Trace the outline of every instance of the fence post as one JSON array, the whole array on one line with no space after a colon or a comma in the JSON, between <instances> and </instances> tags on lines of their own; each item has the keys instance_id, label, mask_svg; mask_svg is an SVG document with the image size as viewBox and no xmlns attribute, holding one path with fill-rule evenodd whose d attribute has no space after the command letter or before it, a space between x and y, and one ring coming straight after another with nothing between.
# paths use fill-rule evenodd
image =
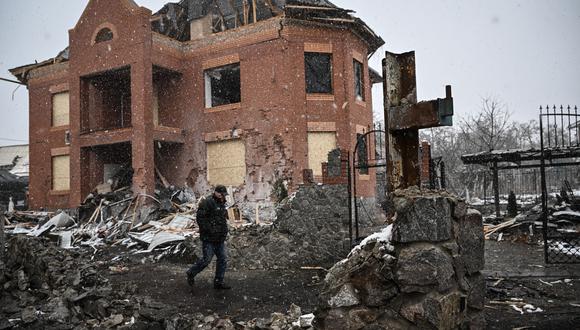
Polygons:
<instances>
[{"instance_id":1,"label":"fence post","mask_svg":"<svg viewBox=\"0 0 580 330\"><path fill-rule=\"evenodd\" d=\"M497 162L493 162L493 179L494 199L496 217L499 218L500 216L499 192L498 168L498 167Z\"/></svg>"},{"instance_id":2,"label":"fence post","mask_svg":"<svg viewBox=\"0 0 580 330\"><path fill-rule=\"evenodd\" d=\"M5 234L4 230L5 218L5 211L3 206L0 206L0 270L4 268L5 256Z\"/></svg>"}]
</instances>

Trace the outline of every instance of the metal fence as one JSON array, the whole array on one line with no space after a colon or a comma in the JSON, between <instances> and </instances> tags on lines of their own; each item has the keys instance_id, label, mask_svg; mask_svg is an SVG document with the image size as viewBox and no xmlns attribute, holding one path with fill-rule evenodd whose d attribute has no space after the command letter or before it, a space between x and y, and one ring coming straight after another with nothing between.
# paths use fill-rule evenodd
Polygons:
<instances>
[{"instance_id":1,"label":"metal fence","mask_svg":"<svg viewBox=\"0 0 580 330\"><path fill-rule=\"evenodd\" d=\"M578 169L580 169L580 116L576 107L572 110L571 106L565 107L548 106L544 109L540 107L541 164L540 168L542 199L542 210L545 259L546 263L580 263L580 231L578 225L565 228L559 226L565 219L567 213L556 214L549 204L549 200L553 197L554 191L562 191L561 196L565 192L570 193L572 210L569 210L570 220L574 219L574 207L580 207L580 196L575 196L572 185L576 186L579 180ZM568 172L563 177L561 172L555 175L556 171L565 168ZM558 165L558 167L547 167Z\"/></svg>"}]
</instances>

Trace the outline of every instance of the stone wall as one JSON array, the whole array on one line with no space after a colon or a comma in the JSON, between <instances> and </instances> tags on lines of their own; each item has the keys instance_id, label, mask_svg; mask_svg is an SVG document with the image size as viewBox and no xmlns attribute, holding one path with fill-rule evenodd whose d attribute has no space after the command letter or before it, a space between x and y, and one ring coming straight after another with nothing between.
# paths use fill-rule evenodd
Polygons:
<instances>
[{"instance_id":1,"label":"stone wall","mask_svg":"<svg viewBox=\"0 0 580 330\"><path fill-rule=\"evenodd\" d=\"M231 230L227 242L229 258L229 267L235 269L281 269L305 266L320 266L328 268L346 256L350 249L347 185L306 185L300 187L296 192L281 202L276 208L276 218L272 225L251 225ZM189 246L184 256L200 253L201 242L197 239L186 243ZM361 225L361 229L378 225L365 220Z\"/></svg>"},{"instance_id":2,"label":"stone wall","mask_svg":"<svg viewBox=\"0 0 580 330\"><path fill-rule=\"evenodd\" d=\"M380 233L372 235L352 250L348 257L334 266L327 275L317 316L318 327L325 329L361 329L372 324L376 328L399 329L483 329L485 325L483 311L485 287L484 278L480 272L484 265L484 242L481 213L468 208L464 202L446 193L420 191L416 189L395 192L393 200L396 213L394 223Z\"/></svg>"}]
</instances>

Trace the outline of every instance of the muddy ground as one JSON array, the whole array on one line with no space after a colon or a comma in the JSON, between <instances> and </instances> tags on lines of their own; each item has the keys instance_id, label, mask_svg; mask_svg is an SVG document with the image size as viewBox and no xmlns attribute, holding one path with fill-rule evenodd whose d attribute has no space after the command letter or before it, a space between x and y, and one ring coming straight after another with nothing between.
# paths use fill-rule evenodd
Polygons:
<instances>
[{"instance_id":1,"label":"muddy ground","mask_svg":"<svg viewBox=\"0 0 580 330\"><path fill-rule=\"evenodd\" d=\"M137 287L137 294L148 296L171 307L169 311L185 314L201 313L206 314L216 313L223 316L229 316L235 321L269 316L274 312L286 312L291 304L300 305L304 313L314 312L325 271L317 270L231 270L227 272L227 281L234 289L227 291L217 291L212 288L213 264L199 276L193 290L186 284L184 273L188 265L170 262L150 263L145 256L133 255L115 263L126 266L127 271L121 274L109 273L108 278L114 283L134 283ZM521 243L488 241L486 243L486 263L485 272L487 286L485 311L488 329L555 329L580 329L580 265L545 265L542 246ZM511 306L522 307L527 304L533 305L536 312L519 312Z\"/></svg>"},{"instance_id":2,"label":"muddy ground","mask_svg":"<svg viewBox=\"0 0 580 330\"><path fill-rule=\"evenodd\" d=\"M216 313L222 316L228 316L234 321L243 321L259 317L268 318L272 312L286 313L292 303L299 305L304 313L313 312L317 301L317 293L321 285L321 277L317 271L298 270L280 271L264 271L260 270L242 271L230 271L227 275L227 283L232 286L232 290L213 290L213 269L204 271L198 276L194 287L190 288L185 279L185 265L163 263L151 265L134 265L126 274L112 274L108 276L112 283L130 282L137 285L137 294L150 296L154 300L172 307L172 312L184 314L211 314Z\"/></svg>"},{"instance_id":3,"label":"muddy ground","mask_svg":"<svg viewBox=\"0 0 580 330\"><path fill-rule=\"evenodd\" d=\"M229 269L225 279L233 288L227 291L215 291L212 285L214 263L199 276L193 289L186 284L185 271L189 265L185 263L166 260L156 261L160 254L138 253L121 248L109 248L86 253L93 256L92 261L99 273L107 278L114 288L135 287L135 296L146 297L152 302L138 312L149 320L166 319L178 315L210 315L215 313L234 321L246 321L256 318L269 318L273 312L286 313L292 304L301 306L303 315L314 311L325 274L324 270L297 269L281 270L241 270ZM486 243L486 265L484 273L487 282L485 311L488 329L580 329L580 265L545 265L542 246L516 242L497 242L489 239Z\"/></svg>"},{"instance_id":4,"label":"muddy ground","mask_svg":"<svg viewBox=\"0 0 580 330\"><path fill-rule=\"evenodd\" d=\"M580 264L570 265L545 265L543 247L539 245L531 245L523 243L499 242L488 240L486 244L486 265L484 273L487 286L485 311L488 329L580 329ZM529 313L523 308L527 303L535 308L528 308ZM525 310L523 314L515 309L512 305Z\"/></svg>"}]
</instances>

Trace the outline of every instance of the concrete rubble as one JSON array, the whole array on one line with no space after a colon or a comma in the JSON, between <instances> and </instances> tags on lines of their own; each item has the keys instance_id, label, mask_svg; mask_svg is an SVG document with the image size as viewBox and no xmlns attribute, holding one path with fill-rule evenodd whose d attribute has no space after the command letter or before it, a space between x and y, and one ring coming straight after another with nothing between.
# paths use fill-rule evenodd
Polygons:
<instances>
[{"instance_id":1,"label":"concrete rubble","mask_svg":"<svg viewBox=\"0 0 580 330\"><path fill-rule=\"evenodd\" d=\"M2 291L0 298L0 329L7 329L13 327L35 329L110 328L150 328L173 329L193 328L200 329L309 329L314 315L302 315L301 308L293 304L285 314L275 313L269 318L258 318L250 320L233 322L229 317L221 317L216 314L183 315L176 313L173 307L155 301L150 298L136 295L136 288L131 285L112 285L103 274L104 270L102 265L90 262L91 254L80 250L67 250L57 249L47 238L29 238L25 236L14 236L8 241L7 267L0 275L0 284Z\"/></svg>"},{"instance_id":2,"label":"concrete rubble","mask_svg":"<svg viewBox=\"0 0 580 330\"><path fill-rule=\"evenodd\" d=\"M395 192L393 199L396 213L393 223L379 233L370 236L353 249L348 257L331 268L326 277L321 299L321 306L317 313L317 327L324 329L361 329L369 327L392 329L452 329L459 328L482 329L486 326L483 313L485 283L481 271L484 265L484 244L481 213L467 207L464 202L446 193L424 192L412 188Z\"/></svg>"},{"instance_id":3,"label":"concrete rubble","mask_svg":"<svg viewBox=\"0 0 580 330\"><path fill-rule=\"evenodd\" d=\"M303 314L298 306L292 306L286 314L274 313L270 317L241 321L213 314L184 315L177 312L174 306L138 294L134 285L111 282L106 274L118 276L130 272L129 256L140 259L140 253L148 253L141 262L154 263L164 258L181 263L191 263L199 254L200 241L190 223L194 221L192 208L177 205L177 212L164 215L157 210L143 207L134 212L147 221L133 225L117 218L125 209L114 211L100 209L106 222L93 211L88 221L81 222L65 214L43 214L47 219L28 232L40 235L12 234L9 240L6 267L0 275L2 320L0 329L13 327L34 328L62 328L89 327L111 328L148 327L175 329L195 327L201 329L360 329L370 326L386 328L430 328L447 329L462 328L479 329L485 326L483 314L485 280L481 273L483 266L483 234L481 213L471 209L462 201L445 193L411 189L395 192L393 202L396 213L392 224L369 236L351 251L349 242L347 197L345 185L307 185L280 202L276 210L276 220L270 224L243 224L232 228L228 240L231 270L264 270L308 268L330 269L327 273L318 308L314 314ZM361 223L362 232L377 228L377 223ZM116 245L124 245L130 254L117 254ZM183 236L183 230L192 234Z\"/></svg>"}]
</instances>

